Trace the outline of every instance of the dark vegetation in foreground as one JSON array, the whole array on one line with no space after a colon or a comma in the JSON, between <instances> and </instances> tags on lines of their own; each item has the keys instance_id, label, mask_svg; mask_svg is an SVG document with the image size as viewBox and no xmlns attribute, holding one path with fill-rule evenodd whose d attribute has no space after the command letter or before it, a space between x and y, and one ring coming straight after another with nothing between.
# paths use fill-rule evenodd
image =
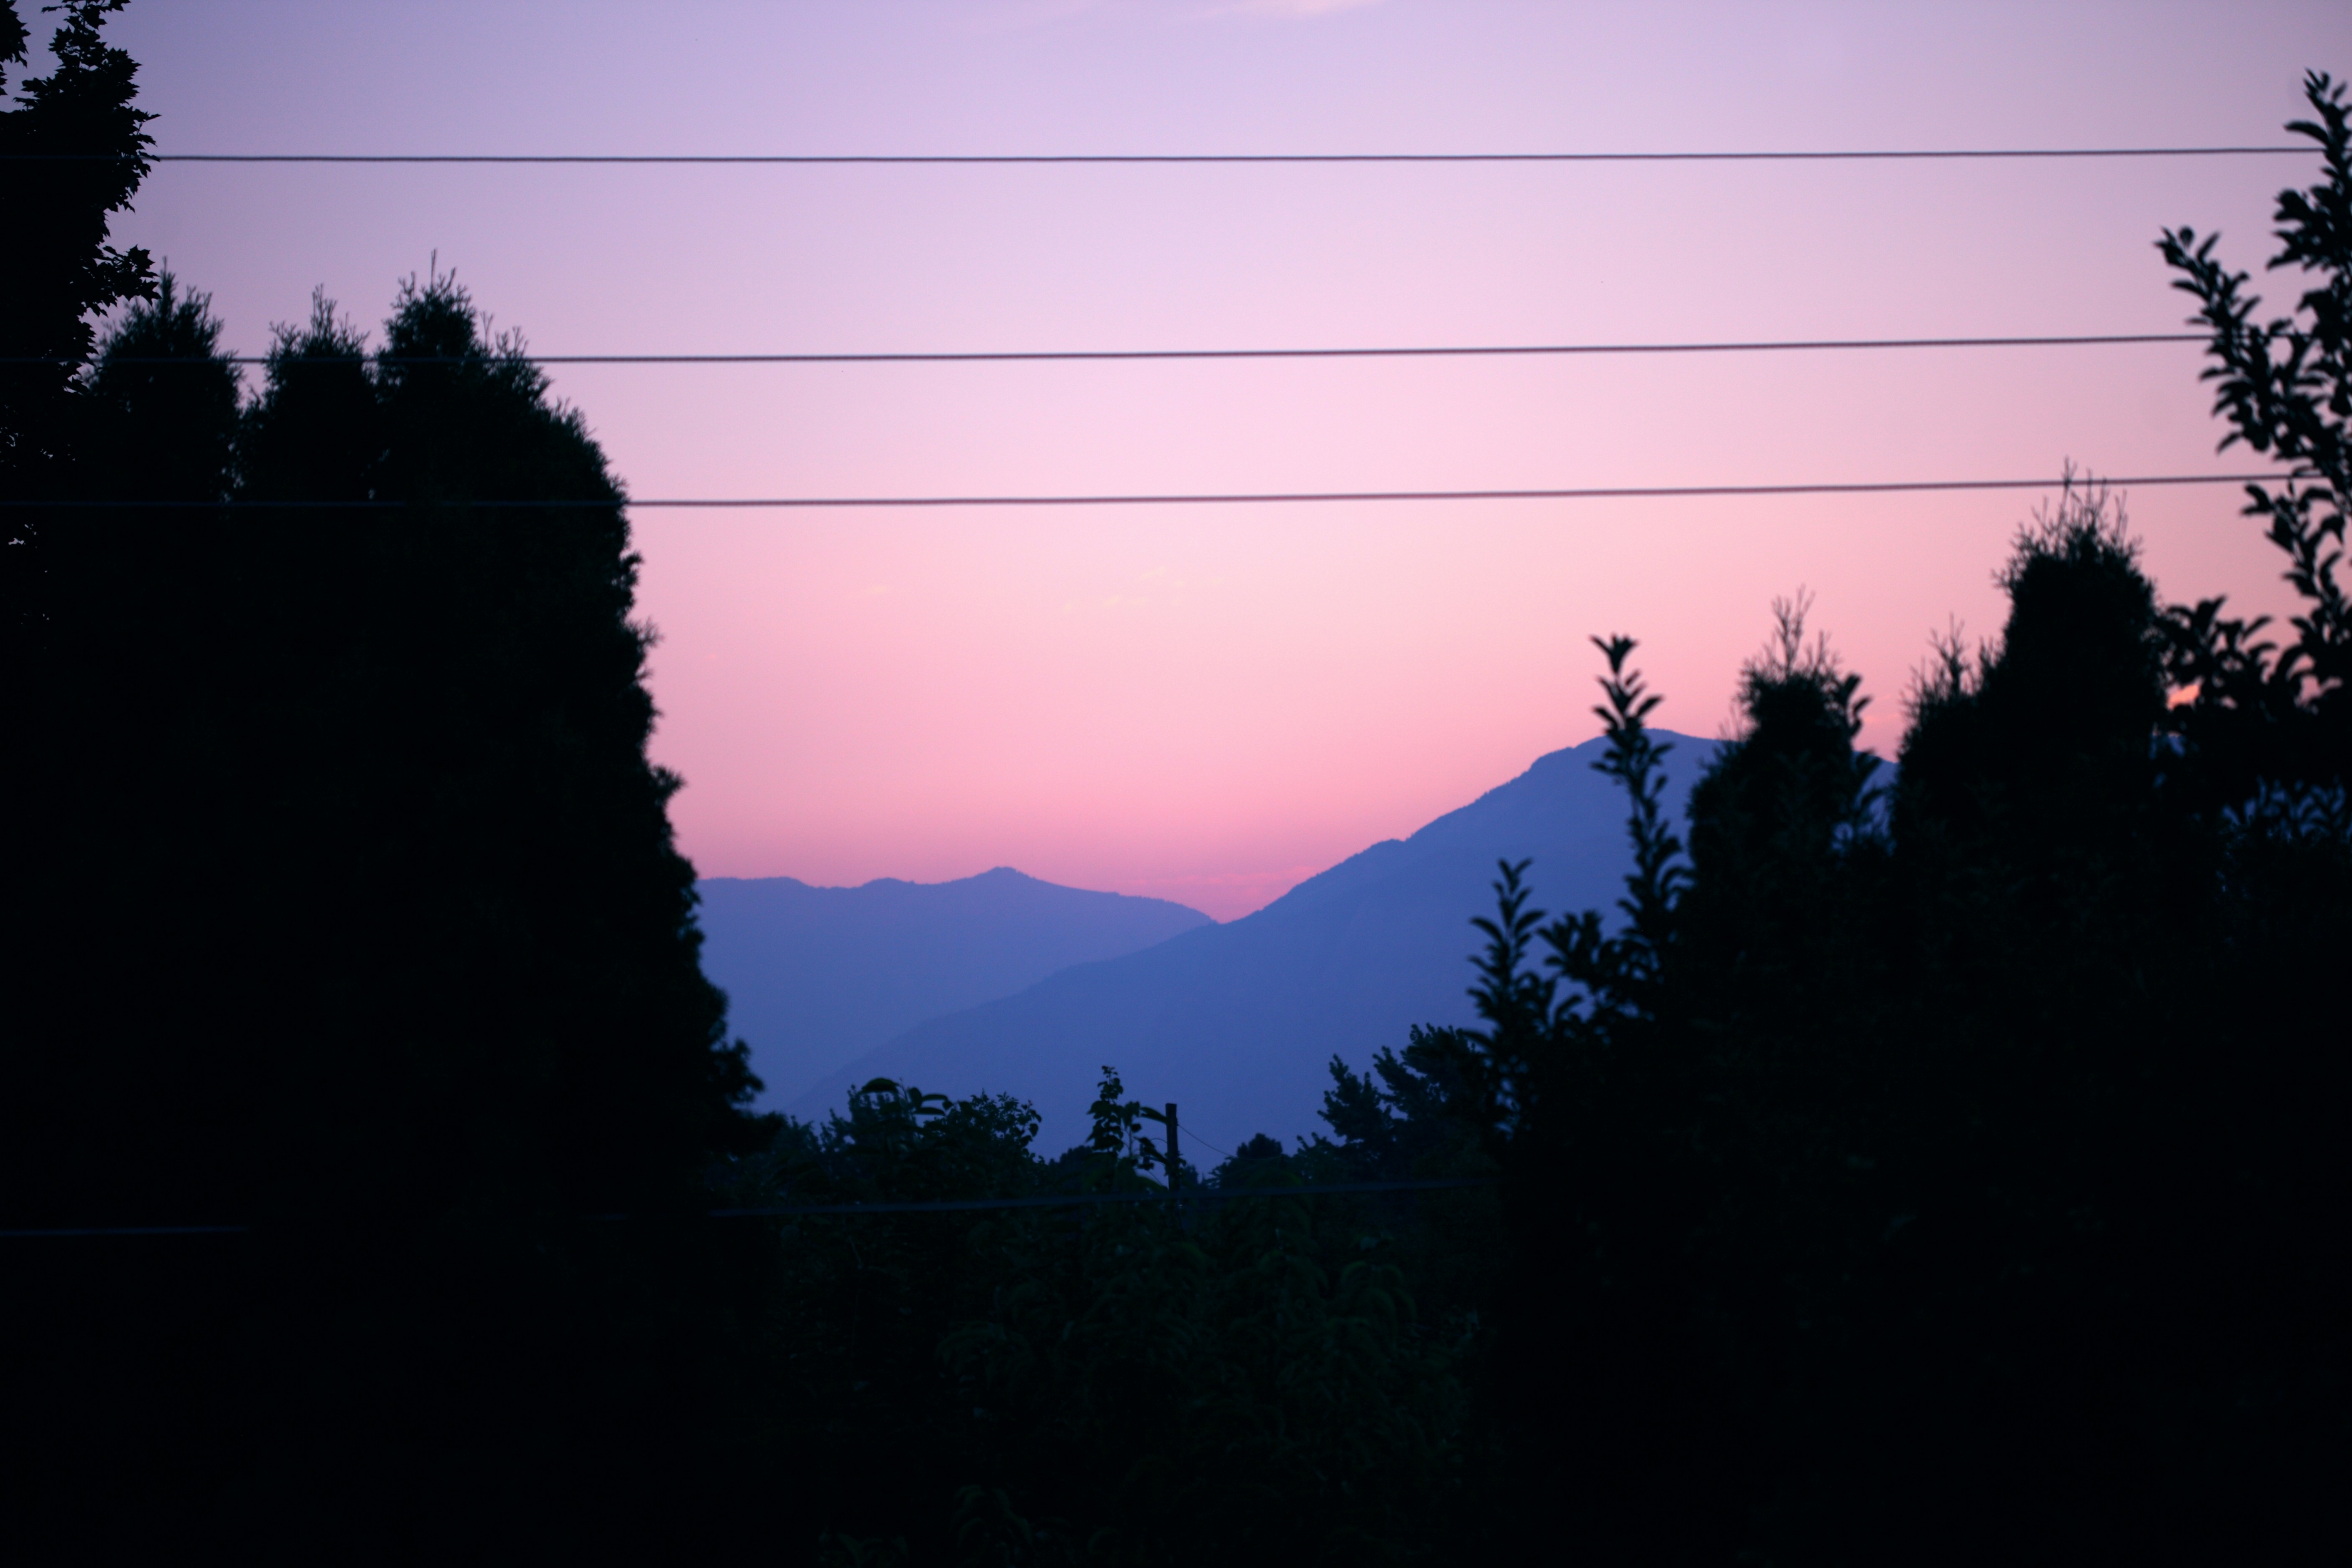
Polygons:
<instances>
[{"instance_id":1,"label":"dark vegetation in foreground","mask_svg":"<svg viewBox=\"0 0 2352 1568\"><path fill-rule=\"evenodd\" d=\"M444 277L404 290L375 358L322 301L245 400L203 301L103 243L137 166L10 163L0 353L72 363L0 365L0 564L8 839L0 1193L6 1227L247 1224L236 1235L5 1238L5 1431L12 1557L742 1560L984 1563L1519 1560L1694 1563L2298 1559L2340 1554L2352 1392L2342 969L2352 921L2343 498L2351 492L2352 159L2337 89L2309 84L2326 177L2280 199L2282 251L2310 289L2275 327L2190 232L2163 243L2211 331L2219 409L2238 438L2305 476L2253 498L2303 604L2283 628L2159 602L2109 500L2080 489L2020 536L1999 641L1943 649L1918 682L1894 783L1856 750L1861 691L1792 604L1744 682L1744 728L1693 794L1685 842L1658 808L1658 753L1628 640L1606 642L1605 718L1636 858L1621 919L1531 910L1507 866L1478 971L1479 1031L1423 1030L1362 1076L1335 1063L1324 1137L1171 1173L1184 1202L713 1219L714 1209L1163 1192L1175 1150L1108 1072L1087 1145L1044 1159L1025 1107L876 1082L821 1128L746 1114L751 1080L697 963L689 869L669 843L620 494L582 424ZM0 151L139 149L131 63L100 39L104 3L67 6L56 71L0 120ZM1491 1186L1318 1195L1316 1184L1483 1174ZM131 879L170 894L149 929L108 924ZM24 58L14 7L0 7L0 57ZM381 510L221 503L396 500Z\"/></svg>"}]
</instances>

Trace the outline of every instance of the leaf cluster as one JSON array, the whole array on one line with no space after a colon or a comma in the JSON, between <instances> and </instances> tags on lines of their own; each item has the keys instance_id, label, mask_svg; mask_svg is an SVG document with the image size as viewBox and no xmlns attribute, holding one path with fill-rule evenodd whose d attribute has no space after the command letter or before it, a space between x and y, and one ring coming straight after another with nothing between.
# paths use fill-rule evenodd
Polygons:
<instances>
[{"instance_id":1,"label":"leaf cluster","mask_svg":"<svg viewBox=\"0 0 2352 1568\"><path fill-rule=\"evenodd\" d=\"M2221 597L2172 608L2164 620L2168 674L2188 696L2169 722L2221 771L2202 784L2210 805L2221 810L2264 777L2302 791L2340 795L2352 759L2352 607L2341 583L2347 499L2352 497L2352 120L2343 84L2315 71L2304 84L2314 119L2291 121L2288 130L2311 141L2322 158L2322 178L2310 188L2282 191L2275 207L2277 249L2266 263L2270 270L2293 269L2305 284L2292 313L2263 320L2247 272L2231 270L2216 254L2219 237L2183 226L2164 233L2158 248L2200 308L2192 321L2207 329L2215 414L2224 422L2223 448L2241 444L2288 465L2292 479L2276 486L2249 485L2245 514L2263 520L2268 539L2287 558L2284 575L2302 602L2284 647L2262 636L2269 618L2228 616Z\"/></svg>"}]
</instances>

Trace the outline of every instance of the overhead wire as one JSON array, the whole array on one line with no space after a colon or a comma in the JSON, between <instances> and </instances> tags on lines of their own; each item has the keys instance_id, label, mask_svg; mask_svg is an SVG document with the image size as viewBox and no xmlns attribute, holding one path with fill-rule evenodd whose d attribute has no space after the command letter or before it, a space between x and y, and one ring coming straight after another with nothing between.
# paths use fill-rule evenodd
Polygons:
<instances>
[{"instance_id":1,"label":"overhead wire","mask_svg":"<svg viewBox=\"0 0 2352 1568\"><path fill-rule=\"evenodd\" d=\"M573 153L69 153L48 152L0 154L0 161L101 162L231 164L949 166L1069 166L1265 165L1769 163L2091 160L2267 156L2313 153L2309 143L2123 147L1595 152L951 154Z\"/></svg>"},{"instance_id":2,"label":"overhead wire","mask_svg":"<svg viewBox=\"0 0 2352 1568\"><path fill-rule=\"evenodd\" d=\"M1556 488L1094 494L604 498L428 500L372 498L347 500L0 500L0 508L68 510L385 510L428 505L491 510L623 508L641 510L888 510L1032 507L1099 507L1616 500L1853 495L2058 489L2084 482L2083 475L2014 479ZM2276 472L2106 477L2097 482L2116 488L2283 483L2309 476Z\"/></svg>"},{"instance_id":3,"label":"overhead wire","mask_svg":"<svg viewBox=\"0 0 2352 1568\"><path fill-rule=\"evenodd\" d=\"M1180 1125L1180 1129L1184 1136L1188 1137L1203 1147L1229 1160L1236 1157L1233 1152L1224 1150L1206 1140L1202 1138L1189 1127Z\"/></svg>"},{"instance_id":4,"label":"overhead wire","mask_svg":"<svg viewBox=\"0 0 2352 1568\"><path fill-rule=\"evenodd\" d=\"M1177 1194L1165 1191L1049 1194L1007 1198L824 1203L734 1206L700 1211L697 1218L721 1219L954 1212L1087 1206L1096 1205L1209 1201L1247 1198L1314 1196L1444 1189L1498 1184L1499 1177L1459 1177L1309 1184L1280 1187L1213 1188L1187 1186ZM0 1229L0 1240L250 1234L264 1227L247 1225L43 1227ZM634 1217L624 1213L582 1216L590 1222L607 1223Z\"/></svg>"},{"instance_id":5,"label":"overhead wire","mask_svg":"<svg viewBox=\"0 0 2352 1568\"><path fill-rule=\"evenodd\" d=\"M708 1218L724 1218L906 1212L945 1212L1034 1207L1066 1207L1097 1204L1213 1200L1230 1198L1349 1194L1395 1191L1429 1190L1496 1184L1496 1178L1469 1177L1312 1184L1276 1188L1206 1188L1186 1185L1179 1194L1165 1191L1048 1195L1004 1199L944 1200L921 1202L769 1205L708 1211Z\"/></svg>"},{"instance_id":6,"label":"overhead wire","mask_svg":"<svg viewBox=\"0 0 2352 1568\"><path fill-rule=\"evenodd\" d=\"M79 1238L83 1237L226 1235L248 1233L254 1227L245 1225L85 1226L0 1229L0 1239Z\"/></svg>"},{"instance_id":7,"label":"overhead wire","mask_svg":"<svg viewBox=\"0 0 2352 1568\"><path fill-rule=\"evenodd\" d=\"M866 364L1297 360L1397 358L1551 357L1856 351L2087 347L2207 342L2209 333L2175 331L2132 333L1804 339L1739 341L1185 349L623 353L423 355L117 355L105 363L128 365L202 364L267 366L274 363L393 365L399 366L520 362L541 365ZM67 356L0 356L0 364L71 365L88 362Z\"/></svg>"},{"instance_id":8,"label":"overhead wire","mask_svg":"<svg viewBox=\"0 0 2352 1568\"><path fill-rule=\"evenodd\" d=\"M142 162L152 164L625 166L1070 166L1600 164L2043 161L2307 155L2306 144L2139 147L1516 153L991 154L692 154L65 153L0 153L0 162ZM808 353L498 355L543 365L658 365L1031 363L1550 356L2087 346L2204 342L2203 333L1804 340L1743 342L1252 349L1008 351ZM2064 478L1693 486L1153 494L604 499L581 500L475 500L445 504L491 509L902 509L1760 497L2045 489L2069 483ZM1099 1203L1171 1201L1165 1192L950 1201L751 1206L707 1211L714 1218L1060 1206ZM0 508L99 509L386 510L413 503L376 500L314 501L26 500L10 498ZM1329 1194L1493 1184L1487 1177L1332 1184L1280 1189L1188 1190L1185 1198ZM215 1225L0 1229L0 1238L246 1234L252 1226ZM2105 481L2117 487L2278 482L2287 475L2141 475ZM297 363L457 363L477 356L299 356ZM114 363L273 363L272 356L232 355L203 359L124 355ZM0 364L76 363L77 360L7 355ZM1236 1157L1186 1129L1183 1135L1228 1159Z\"/></svg>"}]
</instances>

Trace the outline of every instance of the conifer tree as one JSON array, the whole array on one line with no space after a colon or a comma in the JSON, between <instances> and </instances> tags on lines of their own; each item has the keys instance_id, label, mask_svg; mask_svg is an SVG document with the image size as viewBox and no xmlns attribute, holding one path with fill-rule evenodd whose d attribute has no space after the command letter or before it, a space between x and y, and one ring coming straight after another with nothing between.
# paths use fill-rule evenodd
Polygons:
<instances>
[{"instance_id":1,"label":"conifer tree","mask_svg":"<svg viewBox=\"0 0 2352 1568\"><path fill-rule=\"evenodd\" d=\"M724 1240L692 1226L709 1162L764 1135L742 1107L756 1086L698 963L691 868L674 847L666 805L677 784L646 756L652 718L623 498L578 413L558 405L517 343L486 342L463 290L440 276L403 292L377 357L324 300L277 344L259 398L243 412L205 301L171 281L121 321L94 371L75 384L77 485L92 500L48 541L47 783L56 851L37 885L42 983L12 997L10 1217L24 1225L244 1224L251 1232L185 1277L169 1250L68 1258L16 1299L55 1373L47 1467L68 1499L115 1430L164 1433L149 1471L165 1510L263 1538L372 1512L412 1542L478 1523L508 1541L584 1542L604 1531L667 1531L691 1518L735 1403ZM152 1331L158 1294L173 1301L171 1335Z\"/></svg>"},{"instance_id":2,"label":"conifer tree","mask_svg":"<svg viewBox=\"0 0 2352 1568\"><path fill-rule=\"evenodd\" d=\"M648 633L630 620L635 574L620 495L578 413L550 403L543 378L513 342L485 342L469 300L441 276L404 290L373 366L351 363L358 337L320 300L306 328L283 336L241 438L243 498L367 505L271 508L244 521L257 626L276 642L254 655L268 712L300 717L263 739L289 890L321 918L301 943L311 1017L329 1021L323 1071L372 1108L364 1121L325 1128L299 1158L404 1204L488 1179L537 1210L572 1214L676 1198L706 1158L748 1135L739 1107L751 1085L740 1050L722 1038L723 999L699 974L689 865L674 850L665 805L677 783L645 757L654 712L642 679ZM384 1142L364 1158L346 1145L352 1138Z\"/></svg>"},{"instance_id":3,"label":"conifer tree","mask_svg":"<svg viewBox=\"0 0 2352 1568\"><path fill-rule=\"evenodd\" d=\"M29 695L41 705L34 784L47 830L26 855L32 918L16 954L28 963L15 998L27 1032L15 1065L30 1072L11 1195L55 1222L160 1224L216 1218L236 1197L220 1187L225 1160L213 1140L236 1123L254 1089L207 1044L249 1031L254 999L238 983L251 950L236 939L236 886L253 871L233 828L246 800L235 737L247 714L226 636L237 620L236 563L225 502L231 488L239 387L205 296L183 292L167 272L153 301L136 301L104 342L96 364L72 384L74 485L81 498L128 503L58 511L40 545L44 586L42 656Z\"/></svg>"},{"instance_id":4,"label":"conifer tree","mask_svg":"<svg viewBox=\"0 0 2352 1568\"><path fill-rule=\"evenodd\" d=\"M700 974L690 866L675 848L665 806L677 782L646 759L653 709L643 681L649 632L630 619L636 572L620 492L578 413L557 405L516 341L486 342L473 304L446 274L404 289L373 362L325 300L279 342L240 435L239 500L289 503L237 512L243 599L236 654L253 708L245 733L257 786L251 843L268 868L272 986L258 1055L249 1205L307 1305L281 1331L321 1360L352 1368L355 1391L320 1406L309 1388L280 1384L270 1447L319 1497L351 1500L415 1489L410 1525L429 1531L483 1502L439 1497L429 1477L506 1449L514 1494L493 1515L560 1539L667 1518L725 1420L714 1381L737 1347L714 1287L712 1242L661 1218L704 1207L703 1168L764 1131L742 1108L757 1083L723 1034L724 999ZM310 1423L377 1434L340 1457L301 1450L293 1435ZM579 1474L609 1476L600 1504L564 1511ZM628 1472L669 1479L659 1496L619 1485Z\"/></svg>"}]
</instances>

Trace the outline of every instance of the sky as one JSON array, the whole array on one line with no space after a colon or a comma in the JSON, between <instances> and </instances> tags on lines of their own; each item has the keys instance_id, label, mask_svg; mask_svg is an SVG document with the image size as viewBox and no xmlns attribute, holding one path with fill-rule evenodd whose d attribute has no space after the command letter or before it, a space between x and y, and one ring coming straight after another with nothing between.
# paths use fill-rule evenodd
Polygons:
<instances>
[{"instance_id":1,"label":"sky","mask_svg":"<svg viewBox=\"0 0 2352 1568\"><path fill-rule=\"evenodd\" d=\"M1596 731L1593 635L1634 635L1667 727L1717 735L1779 597L1800 592L1874 700L1865 741L1892 752L1907 683L1937 634L1998 631L1997 571L2033 498L1991 495L635 515L659 721L654 755L686 778L672 819L704 875L945 880L1005 864L1055 882L1176 899L1230 920L1378 839L1401 836ZM256 353L320 289L364 326L381 321L401 277L451 268L493 320L547 353L1353 346L2170 331L2187 314L2152 246L2167 225L2219 230L2235 265L2260 271L2275 192L2315 174L2303 157L1973 163L879 168L161 166L115 229L213 298L230 347ZM2307 68L2352 73L2352 6L2315 4L1573 5L1446 0L799 0L793 4L134 2L109 30L136 58L159 152L923 153L1654 151L2278 143ZM2263 466L2218 442L2194 345L1571 360L561 369L553 375L636 497L1550 488L2228 472ZM2284 610L2277 561L2227 489L2138 489L2121 497L2161 592Z\"/></svg>"}]
</instances>

